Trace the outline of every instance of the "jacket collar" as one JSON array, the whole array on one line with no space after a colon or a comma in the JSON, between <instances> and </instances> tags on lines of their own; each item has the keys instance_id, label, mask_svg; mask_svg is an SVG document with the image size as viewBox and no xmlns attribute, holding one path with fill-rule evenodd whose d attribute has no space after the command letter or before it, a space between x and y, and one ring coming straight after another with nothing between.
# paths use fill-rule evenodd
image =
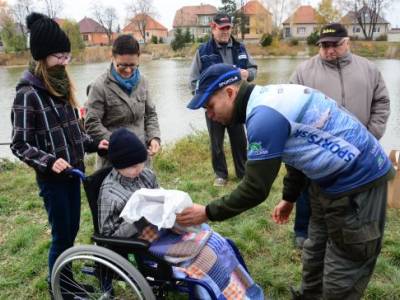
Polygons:
<instances>
[{"instance_id":1,"label":"jacket collar","mask_svg":"<svg viewBox=\"0 0 400 300\"><path fill-rule=\"evenodd\" d=\"M117 81L112 74L112 66L111 64L108 70L107 68L107 74L106 78L105 83L111 91L124 101L128 103L128 106L131 101L131 97L130 97L133 93L130 95L127 94L119 85ZM138 90L140 86L140 80L136 89Z\"/></svg>"},{"instance_id":2,"label":"jacket collar","mask_svg":"<svg viewBox=\"0 0 400 300\"><path fill-rule=\"evenodd\" d=\"M20 82L17 87L21 85L31 85L36 88L43 89L41 90L46 90L45 86L44 86L42 81L37 77L30 72L31 71L25 70L21 78Z\"/></svg>"},{"instance_id":3,"label":"jacket collar","mask_svg":"<svg viewBox=\"0 0 400 300\"><path fill-rule=\"evenodd\" d=\"M352 62L353 56L352 58L352 53L349 51L348 53L341 57L337 59L332 61L328 61L321 58L321 56L319 56L323 64L327 65L327 66L332 68L336 68L339 66L343 68L344 67L348 65Z\"/></svg>"},{"instance_id":4,"label":"jacket collar","mask_svg":"<svg viewBox=\"0 0 400 300\"><path fill-rule=\"evenodd\" d=\"M235 123L245 123L246 121L246 113L248 101L253 90L255 86L254 84L250 84L246 81L242 81L237 96L236 95L235 105L234 109L232 122Z\"/></svg>"}]
</instances>

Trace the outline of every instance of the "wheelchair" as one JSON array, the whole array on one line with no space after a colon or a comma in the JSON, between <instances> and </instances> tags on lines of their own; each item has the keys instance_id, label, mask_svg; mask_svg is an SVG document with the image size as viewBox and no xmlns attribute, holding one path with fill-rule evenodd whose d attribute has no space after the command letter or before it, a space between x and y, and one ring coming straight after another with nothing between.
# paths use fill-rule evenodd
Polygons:
<instances>
[{"instance_id":1,"label":"wheelchair","mask_svg":"<svg viewBox=\"0 0 400 300\"><path fill-rule=\"evenodd\" d=\"M173 299L198 299L196 295L196 289L200 287L209 294L209 299L218 299L211 288L206 282L188 277L182 272L174 272L173 266L162 259L149 252L149 243L139 239L106 237L99 234L97 201L102 182L111 170L111 168L107 168L98 171L87 177L77 169L75 174L81 177L91 212L94 232L91 239L95 245L81 245L70 248L61 254L55 263L51 277L51 283L54 299L136 299L154 300L164 299L173 291ZM247 270L245 263L234 243L227 239L240 263Z\"/></svg>"}]
</instances>

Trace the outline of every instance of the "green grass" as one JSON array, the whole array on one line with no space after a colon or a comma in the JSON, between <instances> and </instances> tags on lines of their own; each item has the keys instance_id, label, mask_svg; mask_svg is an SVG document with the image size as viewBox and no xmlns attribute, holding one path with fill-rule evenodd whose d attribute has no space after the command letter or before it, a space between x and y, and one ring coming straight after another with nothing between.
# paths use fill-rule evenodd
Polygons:
<instances>
[{"instance_id":1,"label":"green grass","mask_svg":"<svg viewBox=\"0 0 400 300\"><path fill-rule=\"evenodd\" d=\"M20 163L14 164L0 159L0 299L48 299L46 282L47 270L47 254L50 237L50 231L42 201L38 194L34 174L30 168ZM271 210L281 197L283 168L267 200L257 207L229 220L211 224L214 230L234 240L242 253L254 279L264 288L266 296L275 299L289 299L288 286L298 286L301 279L301 253L293 248L292 222L287 225L277 225L271 221ZM153 164L162 188L185 190L190 194L194 202L206 204L210 201L231 191L238 181L230 176L228 185L223 188L212 187L214 176L211 168L208 139L205 134L200 133L181 140L174 145L166 146L162 153L155 160ZM364 299L399 299L400 289L400 211L389 210L384 246L374 274ZM76 244L89 244L92 231L91 215L84 196L83 195L81 225ZM228 145L225 145L231 174L233 174L232 162ZM93 170L94 157L88 157L88 174Z\"/></svg>"}]
</instances>

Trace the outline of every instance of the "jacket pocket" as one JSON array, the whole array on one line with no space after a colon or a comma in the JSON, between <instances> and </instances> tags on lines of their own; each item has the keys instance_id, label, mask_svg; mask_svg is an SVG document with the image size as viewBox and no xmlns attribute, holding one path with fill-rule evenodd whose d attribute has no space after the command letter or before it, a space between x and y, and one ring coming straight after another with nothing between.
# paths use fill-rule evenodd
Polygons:
<instances>
[{"instance_id":1,"label":"jacket pocket","mask_svg":"<svg viewBox=\"0 0 400 300\"><path fill-rule=\"evenodd\" d=\"M356 229L342 228L343 246L344 250L348 256L355 260L365 260L374 256L379 253L381 240L381 235L378 222L371 222L366 224Z\"/></svg>"},{"instance_id":2,"label":"jacket pocket","mask_svg":"<svg viewBox=\"0 0 400 300\"><path fill-rule=\"evenodd\" d=\"M145 112L146 100L146 95L141 94L137 94L139 95L136 95L136 100L134 103L134 108L135 120L139 120L140 119L144 116Z\"/></svg>"}]
</instances>

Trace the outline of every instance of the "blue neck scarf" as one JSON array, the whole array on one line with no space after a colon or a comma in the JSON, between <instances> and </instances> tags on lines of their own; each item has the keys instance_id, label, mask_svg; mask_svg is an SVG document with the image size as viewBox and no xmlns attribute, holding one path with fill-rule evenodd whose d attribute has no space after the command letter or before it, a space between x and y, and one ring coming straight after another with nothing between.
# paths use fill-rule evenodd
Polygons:
<instances>
[{"instance_id":1,"label":"blue neck scarf","mask_svg":"<svg viewBox=\"0 0 400 300\"><path fill-rule=\"evenodd\" d=\"M118 74L119 73L115 70L114 65L112 65L112 69L111 71L113 76L116 80L119 86L129 95L130 95L132 91L136 88L140 80L140 73L138 68L136 68L131 77L127 78L124 78Z\"/></svg>"}]
</instances>

